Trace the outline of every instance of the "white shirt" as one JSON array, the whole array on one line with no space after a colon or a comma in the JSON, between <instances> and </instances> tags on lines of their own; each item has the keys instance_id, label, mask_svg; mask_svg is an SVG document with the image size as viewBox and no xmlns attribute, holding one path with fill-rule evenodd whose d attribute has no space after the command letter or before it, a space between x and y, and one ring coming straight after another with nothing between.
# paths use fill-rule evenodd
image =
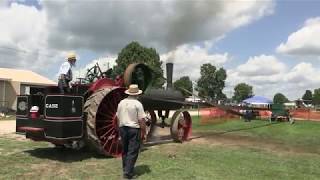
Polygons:
<instances>
[{"instance_id":1,"label":"white shirt","mask_svg":"<svg viewBox=\"0 0 320 180\"><path fill-rule=\"evenodd\" d=\"M119 127L126 126L136 128L140 128L138 121L140 119L146 118L146 114L145 114L143 106L136 98L128 96L130 97L127 98L122 100L118 105L117 111L116 115L118 118Z\"/></svg>"},{"instance_id":2,"label":"white shirt","mask_svg":"<svg viewBox=\"0 0 320 180\"><path fill-rule=\"evenodd\" d=\"M59 73L59 75L64 74L66 75L71 68L72 67L69 62L63 62L65 63L61 64L59 71L58 75Z\"/></svg>"},{"instance_id":3,"label":"white shirt","mask_svg":"<svg viewBox=\"0 0 320 180\"><path fill-rule=\"evenodd\" d=\"M61 74L68 75L72 80L72 67L70 63L68 62L63 62L65 63L61 64L58 74L59 77Z\"/></svg>"}]
</instances>

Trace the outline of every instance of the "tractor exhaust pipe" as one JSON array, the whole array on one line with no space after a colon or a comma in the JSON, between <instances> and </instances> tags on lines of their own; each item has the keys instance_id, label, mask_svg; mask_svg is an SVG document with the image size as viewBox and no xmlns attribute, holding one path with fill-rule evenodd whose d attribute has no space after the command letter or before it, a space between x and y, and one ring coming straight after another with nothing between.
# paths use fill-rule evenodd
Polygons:
<instances>
[{"instance_id":1,"label":"tractor exhaust pipe","mask_svg":"<svg viewBox=\"0 0 320 180\"><path fill-rule=\"evenodd\" d=\"M172 89L173 85L172 83L173 73L173 63L166 63L166 67L167 81L167 89Z\"/></svg>"}]
</instances>

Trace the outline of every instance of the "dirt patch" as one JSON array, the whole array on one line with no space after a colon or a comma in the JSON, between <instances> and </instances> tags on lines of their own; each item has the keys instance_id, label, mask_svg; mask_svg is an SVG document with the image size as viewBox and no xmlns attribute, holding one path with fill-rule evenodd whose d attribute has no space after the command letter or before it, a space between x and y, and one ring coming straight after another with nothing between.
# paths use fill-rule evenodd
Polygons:
<instances>
[{"instance_id":1,"label":"dirt patch","mask_svg":"<svg viewBox=\"0 0 320 180\"><path fill-rule=\"evenodd\" d=\"M9 139L13 139L21 141L27 140L26 139L24 135L16 134L16 121L14 120L0 120L0 137L8 138Z\"/></svg>"},{"instance_id":2,"label":"dirt patch","mask_svg":"<svg viewBox=\"0 0 320 180\"><path fill-rule=\"evenodd\" d=\"M53 175L52 173L59 175L59 177L62 177L68 174L68 169L63 166L63 164L61 167L61 164L57 163L54 161L48 161L48 162L36 164L31 164L30 167L30 172L25 173L20 177L23 179L32 179L35 177L35 173L36 173L38 178L43 179L47 179L44 177L49 177ZM51 169L51 171L48 171L48 169ZM52 169L54 169L54 172L52 172Z\"/></svg>"},{"instance_id":3,"label":"dirt patch","mask_svg":"<svg viewBox=\"0 0 320 180\"><path fill-rule=\"evenodd\" d=\"M0 120L0 137L2 137L12 139L19 140L23 141L27 139L25 137L24 135L20 135L15 133L16 129L16 121L14 120Z\"/></svg>"},{"instance_id":4,"label":"dirt patch","mask_svg":"<svg viewBox=\"0 0 320 180\"><path fill-rule=\"evenodd\" d=\"M304 148L286 144L274 140L270 140L252 137L235 135L216 133L206 134L202 134L198 133L200 134L195 134L190 142L190 143L195 144L205 144L211 146L219 146L240 147L245 147L249 148L260 149L281 154L285 154L292 153L294 154L299 153L313 153L311 154L318 153Z\"/></svg>"},{"instance_id":5,"label":"dirt patch","mask_svg":"<svg viewBox=\"0 0 320 180\"><path fill-rule=\"evenodd\" d=\"M152 133L152 136L147 140L150 141L155 141L168 140L172 140L170 132L170 128L168 127L162 128L158 126L157 126L155 127L154 128L154 129Z\"/></svg>"},{"instance_id":6,"label":"dirt patch","mask_svg":"<svg viewBox=\"0 0 320 180\"><path fill-rule=\"evenodd\" d=\"M0 135L5 134L11 133L15 132L16 128L16 121L14 120L0 120Z\"/></svg>"},{"instance_id":7,"label":"dirt patch","mask_svg":"<svg viewBox=\"0 0 320 180\"><path fill-rule=\"evenodd\" d=\"M259 138L260 137L254 137L235 135L224 133L193 133L193 137L192 135L191 140L186 143L199 144L211 146L225 146L237 148L245 147L248 148L259 149L271 152L280 154L284 154L293 153L293 154L300 153L313 153L319 154L319 152L314 151L300 147L289 145L279 141ZM172 138L170 134L170 128L166 128L156 127L154 131L152 136L147 144L153 146L154 145L172 143ZM172 148L172 152L170 152L174 154L175 148Z\"/></svg>"}]
</instances>

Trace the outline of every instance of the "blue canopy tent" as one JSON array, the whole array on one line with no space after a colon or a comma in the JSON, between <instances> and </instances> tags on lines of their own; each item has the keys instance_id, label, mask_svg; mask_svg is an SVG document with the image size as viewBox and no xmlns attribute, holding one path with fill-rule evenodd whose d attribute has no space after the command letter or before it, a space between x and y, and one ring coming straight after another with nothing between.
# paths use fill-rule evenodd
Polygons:
<instances>
[{"instance_id":1,"label":"blue canopy tent","mask_svg":"<svg viewBox=\"0 0 320 180\"><path fill-rule=\"evenodd\" d=\"M255 105L265 105L272 104L272 100L269 99L261 96L255 96L248 98L242 101L244 103Z\"/></svg>"}]
</instances>

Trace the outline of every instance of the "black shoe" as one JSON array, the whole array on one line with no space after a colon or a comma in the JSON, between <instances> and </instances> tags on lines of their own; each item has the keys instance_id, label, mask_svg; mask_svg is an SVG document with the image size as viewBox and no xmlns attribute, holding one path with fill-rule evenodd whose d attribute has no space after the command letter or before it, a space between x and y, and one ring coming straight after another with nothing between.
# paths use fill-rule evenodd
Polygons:
<instances>
[{"instance_id":1,"label":"black shoe","mask_svg":"<svg viewBox=\"0 0 320 180\"><path fill-rule=\"evenodd\" d=\"M131 179L130 176L126 175L123 175L123 179Z\"/></svg>"},{"instance_id":2,"label":"black shoe","mask_svg":"<svg viewBox=\"0 0 320 180\"><path fill-rule=\"evenodd\" d=\"M127 174L123 175L123 178L126 179L137 179L138 176L136 175L125 175Z\"/></svg>"}]
</instances>

